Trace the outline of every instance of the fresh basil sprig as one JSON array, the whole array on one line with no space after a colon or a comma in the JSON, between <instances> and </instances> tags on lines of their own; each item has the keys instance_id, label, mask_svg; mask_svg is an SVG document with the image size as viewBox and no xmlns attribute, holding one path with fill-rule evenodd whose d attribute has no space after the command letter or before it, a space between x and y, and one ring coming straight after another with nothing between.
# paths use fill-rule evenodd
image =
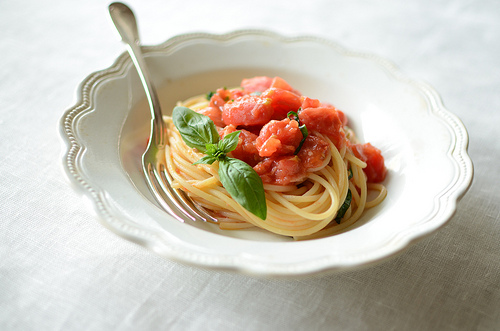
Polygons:
<instances>
[{"instance_id":1,"label":"fresh basil sprig","mask_svg":"<svg viewBox=\"0 0 500 331\"><path fill-rule=\"evenodd\" d=\"M301 109L299 108L297 112L291 111L287 112L287 117L298 122L299 126L299 128L303 136L303 138L294 152L294 155L297 155L302 147L308 135L308 131L306 126L303 123L301 126L299 118L298 113Z\"/></svg>"},{"instance_id":2,"label":"fresh basil sprig","mask_svg":"<svg viewBox=\"0 0 500 331\"><path fill-rule=\"evenodd\" d=\"M217 160L219 163L219 177L222 184L234 200L246 209L261 219L265 220L267 216L267 208L262 180L252 167L243 161L235 158L228 157L227 154L236 148L240 131L236 131L226 135L221 141L217 131L216 126L209 117L198 113L186 107L174 107L172 118L174 123L184 141L190 147L195 148L206 154L194 164L211 164Z\"/></svg>"}]
</instances>

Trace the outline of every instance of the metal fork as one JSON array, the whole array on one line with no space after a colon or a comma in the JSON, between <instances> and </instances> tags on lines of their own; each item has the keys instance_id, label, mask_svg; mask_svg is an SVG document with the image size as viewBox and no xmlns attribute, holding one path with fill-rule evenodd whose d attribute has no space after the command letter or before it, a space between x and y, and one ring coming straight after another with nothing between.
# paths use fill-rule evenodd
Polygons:
<instances>
[{"instance_id":1,"label":"metal fork","mask_svg":"<svg viewBox=\"0 0 500 331\"><path fill-rule=\"evenodd\" d=\"M147 148L142 157L142 164L145 177L149 188L153 196L164 210L181 222L188 220L217 222L217 220L204 211L201 206L197 206L185 193L172 187L172 179L167 170L164 152L165 145L168 144L167 131L156 90L153 84L142 53L136 20L132 10L124 4L119 2L109 4L109 11L111 18L123 41L127 46L128 52L137 70L146 94L151 113L151 128L150 137Z\"/></svg>"}]
</instances>

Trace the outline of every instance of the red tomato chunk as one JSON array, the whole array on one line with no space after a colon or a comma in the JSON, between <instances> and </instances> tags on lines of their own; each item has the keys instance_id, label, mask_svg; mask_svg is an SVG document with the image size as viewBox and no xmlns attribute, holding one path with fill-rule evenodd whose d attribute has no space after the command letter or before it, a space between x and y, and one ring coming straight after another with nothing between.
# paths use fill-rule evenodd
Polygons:
<instances>
[{"instance_id":1,"label":"red tomato chunk","mask_svg":"<svg viewBox=\"0 0 500 331\"><path fill-rule=\"evenodd\" d=\"M256 146L260 156L265 157L293 154L303 138L303 135L299 128L298 122L287 118L280 121L272 120L262 128L256 142Z\"/></svg>"},{"instance_id":2,"label":"red tomato chunk","mask_svg":"<svg viewBox=\"0 0 500 331\"><path fill-rule=\"evenodd\" d=\"M244 129L240 129L239 140L237 147L232 151L230 156L241 160L252 166L254 166L262 160L256 147L255 142L258 136ZM222 138L226 135L232 132L237 131L235 125L229 125L219 132L219 134Z\"/></svg>"},{"instance_id":3,"label":"red tomato chunk","mask_svg":"<svg viewBox=\"0 0 500 331\"><path fill-rule=\"evenodd\" d=\"M324 163L328 156L329 144L324 140L319 137L315 136L309 135L306 139L303 145L298 154L299 159L300 157L302 167L309 169L321 167Z\"/></svg>"},{"instance_id":4,"label":"red tomato chunk","mask_svg":"<svg viewBox=\"0 0 500 331\"><path fill-rule=\"evenodd\" d=\"M363 169L367 177L367 182L372 183L378 183L382 182L385 178L387 173L387 169L385 168L383 155L382 157L381 151L373 146L369 143L364 144L356 144L351 146L353 152L358 158L367 163L367 167Z\"/></svg>"},{"instance_id":5,"label":"red tomato chunk","mask_svg":"<svg viewBox=\"0 0 500 331\"><path fill-rule=\"evenodd\" d=\"M224 123L222 119L222 113L220 109L218 107L214 106L209 106L207 107L196 111L201 114L209 117L213 121L216 126L223 127Z\"/></svg>"},{"instance_id":6,"label":"red tomato chunk","mask_svg":"<svg viewBox=\"0 0 500 331\"><path fill-rule=\"evenodd\" d=\"M312 108L316 108L320 106L321 104L319 100L310 98L306 96L302 96L301 99L301 109Z\"/></svg>"},{"instance_id":7,"label":"red tomato chunk","mask_svg":"<svg viewBox=\"0 0 500 331\"><path fill-rule=\"evenodd\" d=\"M326 135L334 142L335 146L339 149L343 147L345 142L345 134L342 129L343 126L336 110L333 106L322 106L315 108L308 108L302 109L299 113L299 119L301 123L306 125L308 131L316 131Z\"/></svg>"},{"instance_id":8,"label":"red tomato chunk","mask_svg":"<svg viewBox=\"0 0 500 331\"><path fill-rule=\"evenodd\" d=\"M300 96L301 94L300 92L294 89L290 86L288 82L287 82L283 79L279 77L275 77L272 81L270 88L277 88L295 93L296 95Z\"/></svg>"},{"instance_id":9,"label":"red tomato chunk","mask_svg":"<svg viewBox=\"0 0 500 331\"><path fill-rule=\"evenodd\" d=\"M282 156L274 158L266 158L254 167L254 169L259 175L264 183L283 185L287 185L300 182L304 180L306 175L306 169L302 168L298 156Z\"/></svg>"},{"instance_id":10,"label":"red tomato chunk","mask_svg":"<svg viewBox=\"0 0 500 331\"><path fill-rule=\"evenodd\" d=\"M215 95L216 95L220 96L223 101L226 102L233 100L234 100L245 95L245 94L242 89L229 89L221 88L217 90Z\"/></svg>"},{"instance_id":11,"label":"red tomato chunk","mask_svg":"<svg viewBox=\"0 0 500 331\"><path fill-rule=\"evenodd\" d=\"M242 80L241 85L245 94L248 94L256 92L263 92L270 87L273 81L273 78L264 76L253 77L255 78L244 79Z\"/></svg>"},{"instance_id":12,"label":"red tomato chunk","mask_svg":"<svg viewBox=\"0 0 500 331\"><path fill-rule=\"evenodd\" d=\"M237 99L233 102L229 102L224 105L222 112L222 119L226 125L232 124L237 126L241 125L245 126L262 125L266 124L271 118L273 114L273 110L269 99L254 95L246 95Z\"/></svg>"},{"instance_id":13,"label":"red tomato chunk","mask_svg":"<svg viewBox=\"0 0 500 331\"><path fill-rule=\"evenodd\" d=\"M288 112L292 111L297 112L301 106L302 102L300 96L290 91L278 88L271 87L262 93L261 97L271 99L271 106L273 110L272 119L282 119L286 117Z\"/></svg>"}]
</instances>

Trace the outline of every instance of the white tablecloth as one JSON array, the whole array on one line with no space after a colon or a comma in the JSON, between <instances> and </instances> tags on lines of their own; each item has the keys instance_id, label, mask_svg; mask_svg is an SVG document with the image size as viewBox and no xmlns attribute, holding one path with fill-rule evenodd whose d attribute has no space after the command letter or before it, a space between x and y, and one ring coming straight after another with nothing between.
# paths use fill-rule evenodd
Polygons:
<instances>
[{"instance_id":1,"label":"white tablecloth","mask_svg":"<svg viewBox=\"0 0 500 331\"><path fill-rule=\"evenodd\" d=\"M440 93L446 107L462 119L470 135L469 151L475 166L474 183L459 204L456 214L445 227L412 246L396 258L371 267L318 277L297 279L264 279L188 266L167 260L110 232L100 224L90 203L72 188L62 170L62 146L58 131L60 116L74 103L76 86L91 72L108 67L124 49L108 17L106 1L35 0L1 0L0 8L0 330L329 330L489 330L500 329L500 149L500 4L497 0L417 1L305 1L301 3L288 0L218 1L174 0L166 1L132 0L128 2L137 13L143 44L157 44L177 34L198 31L221 33L244 28L265 28L287 35L317 35L331 39L350 49L376 54L394 61L409 77L429 83Z\"/></svg>"}]
</instances>

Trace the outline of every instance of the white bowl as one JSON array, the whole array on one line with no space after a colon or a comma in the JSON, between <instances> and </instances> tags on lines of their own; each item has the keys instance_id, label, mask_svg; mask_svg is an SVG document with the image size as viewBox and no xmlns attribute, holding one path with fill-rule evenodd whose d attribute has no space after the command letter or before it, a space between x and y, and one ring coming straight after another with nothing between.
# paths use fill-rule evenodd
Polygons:
<instances>
[{"instance_id":1,"label":"white bowl","mask_svg":"<svg viewBox=\"0 0 500 331\"><path fill-rule=\"evenodd\" d=\"M465 127L456 116L445 109L436 92L429 86L406 78L389 62L376 56L352 52L330 41L312 37L286 37L264 31L237 31L225 35L189 34L175 37L158 46L144 47L147 62L159 91L162 107L168 114L177 101L224 86L237 86L243 78L261 75L281 76L305 95L332 103L347 114L352 127L363 141L370 142L382 150L389 172L385 183L389 193L382 204L370 210L352 227L340 234L325 238L298 242L260 230L223 231L208 223L180 223L160 209L148 191L142 173L140 161L149 131L150 115L139 78L127 54L123 53L110 68L91 74L80 84L77 103L63 115L61 126L66 151L64 165L68 175L91 199L104 225L122 237L145 246L165 257L200 266L229 269L252 274L291 276L363 266L385 259L401 251L411 243L443 226L455 212L457 200L467 191L473 176L473 165L467 153L468 137Z\"/></svg>"}]
</instances>

